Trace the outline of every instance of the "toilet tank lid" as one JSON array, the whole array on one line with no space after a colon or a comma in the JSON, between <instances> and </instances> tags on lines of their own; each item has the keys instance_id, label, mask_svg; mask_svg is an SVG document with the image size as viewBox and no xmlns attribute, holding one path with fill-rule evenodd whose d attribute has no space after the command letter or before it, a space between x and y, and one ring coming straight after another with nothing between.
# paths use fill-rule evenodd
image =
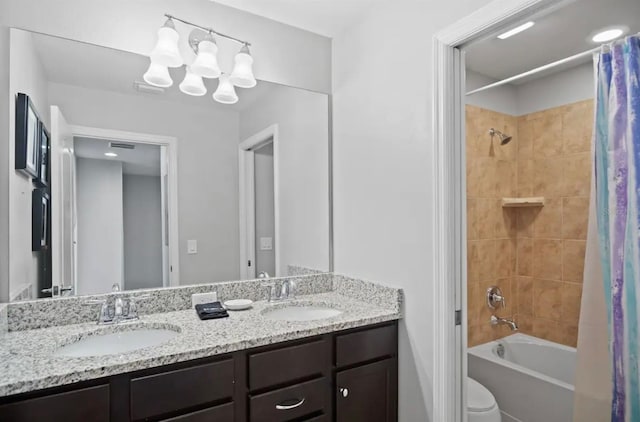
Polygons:
<instances>
[{"instance_id":1,"label":"toilet tank lid","mask_svg":"<svg viewBox=\"0 0 640 422\"><path fill-rule=\"evenodd\" d=\"M468 378L467 409L471 411L481 412L490 410L496 406L495 398L489 390L481 384L472 378Z\"/></svg>"}]
</instances>

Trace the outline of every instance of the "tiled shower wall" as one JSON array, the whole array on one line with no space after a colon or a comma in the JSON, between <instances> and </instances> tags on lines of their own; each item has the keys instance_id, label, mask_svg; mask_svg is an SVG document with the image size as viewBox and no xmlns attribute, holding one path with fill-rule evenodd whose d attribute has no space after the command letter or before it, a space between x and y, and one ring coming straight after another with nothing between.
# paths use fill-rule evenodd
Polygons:
<instances>
[{"instance_id":1,"label":"tiled shower wall","mask_svg":"<svg viewBox=\"0 0 640 422\"><path fill-rule=\"evenodd\" d=\"M510 334L506 327L491 327L488 322L489 312L484 302L485 289L492 284L500 286L507 298L507 308L498 311L499 316L516 317L521 332L572 346L576 345L587 227L590 180L590 144L593 121L593 102L589 100L518 117L509 116L467 105L468 281L468 303L469 347ZM545 207L501 209L498 200L491 213L484 210L491 193L497 200L504 196L545 196ZM501 147L496 139L490 149L491 140L487 132L492 126L515 137L509 144ZM513 167L515 173L509 177L504 169ZM486 251L489 239L494 242L494 247Z\"/></svg>"}]
</instances>

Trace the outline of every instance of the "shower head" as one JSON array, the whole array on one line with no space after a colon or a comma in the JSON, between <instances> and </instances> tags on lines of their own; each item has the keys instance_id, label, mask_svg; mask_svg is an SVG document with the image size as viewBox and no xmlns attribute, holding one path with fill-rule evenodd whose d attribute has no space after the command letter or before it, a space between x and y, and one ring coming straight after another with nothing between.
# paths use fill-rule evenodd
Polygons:
<instances>
[{"instance_id":1,"label":"shower head","mask_svg":"<svg viewBox=\"0 0 640 422\"><path fill-rule=\"evenodd\" d=\"M512 140L512 136L504 133L500 131L493 128L492 127L489 131L489 135L490 134L492 138L497 135L499 137L501 146L502 145L504 145L508 143Z\"/></svg>"}]
</instances>

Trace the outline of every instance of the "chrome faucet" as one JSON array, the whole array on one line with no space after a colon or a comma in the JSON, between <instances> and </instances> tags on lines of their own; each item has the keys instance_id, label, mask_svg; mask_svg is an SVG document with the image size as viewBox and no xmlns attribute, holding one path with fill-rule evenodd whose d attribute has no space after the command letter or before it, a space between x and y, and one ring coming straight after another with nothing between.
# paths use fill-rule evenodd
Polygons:
<instances>
[{"instance_id":1,"label":"chrome faucet","mask_svg":"<svg viewBox=\"0 0 640 422\"><path fill-rule=\"evenodd\" d=\"M97 324L101 325L110 324L115 324L127 321L134 321L139 319L136 300L148 297L148 295L137 296L136 298L123 296L118 283L114 283L112 287L112 294L105 299L101 300L91 300L86 303L93 304L101 304Z\"/></svg>"},{"instance_id":2,"label":"chrome faucet","mask_svg":"<svg viewBox=\"0 0 640 422\"><path fill-rule=\"evenodd\" d=\"M276 294L276 289L275 283L264 283L260 286L268 288L268 294L267 301L269 302L282 301L286 300L295 299L295 293L296 285L295 281L287 279L283 281L281 285L279 294Z\"/></svg>"},{"instance_id":3,"label":"chrome faucet","mask_svg":"<svg viewBox=\"0 0 640 422\"><path fill-rule=\"evenodd\" d=\"M491 315L490 320L490 322L492 326L503 325L508 325L511 329L513 331L517 331L518 329L517 323L514 320L510 319L502 318L495 315Z\"/></svg>"}]
</instances>

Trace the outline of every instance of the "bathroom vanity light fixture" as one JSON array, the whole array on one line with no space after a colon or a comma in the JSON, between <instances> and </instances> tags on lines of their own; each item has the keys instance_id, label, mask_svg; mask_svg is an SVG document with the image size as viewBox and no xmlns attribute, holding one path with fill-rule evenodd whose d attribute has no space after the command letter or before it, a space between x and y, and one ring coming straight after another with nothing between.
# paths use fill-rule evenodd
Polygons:
<instances>
[{"instance_id":1,"label":"bathroom vanity light fixture","mask_svg":"<svg viewBox=\"0 0 640 422\"><path fill-rule=\"evenodd\" d=\"M113 152L107 152L103 154L108 157L113 158L118 156L118 154Z\"/></svg>"},{"instance_id":2,"label":"bathroom vanity light fixture","mask_svg":"<svg viewBox=\"0 0 640 422\"><path fill-rule=\"evenodd\" d=\"M169 68L175 68L185 66L185 76L178 88L185 94L195 96L204 96L207 91L202 78L214 79L219 78L218 87L213 95L214 100L224 104L234 104L239 100L234 87L247 88L255 87L257 83L253 73L253 59L249 51L250 43L239 39L170 15L164 14L167 19L163 26L158 30L158 37L156 45L149 55L151 62L149 67L143 76L144 81L153 86L165 88L172 86L173 82L169 73ZM231 74L224 74L219 66L217 57L218 49L216 38L223 38L238 43L241 47L234 60L234 66ZM177 21L194 28L188 36L188 43L196 56L192 63L188 63L180 53L179 45L180 37L173 21Z\"/></svg>"},{"instance_id":3,"label":"bathroom vanity light fixture","mask_svg":"<svg viewBox=\"0 0 640 422\"><path fill-rule=\"evenodd\" d=\"M535 22L531 21L530 21L523 24L503 33L496 37L502 40L509 38L530 28L534 26Z\"/></svg>"}]
</instances>

